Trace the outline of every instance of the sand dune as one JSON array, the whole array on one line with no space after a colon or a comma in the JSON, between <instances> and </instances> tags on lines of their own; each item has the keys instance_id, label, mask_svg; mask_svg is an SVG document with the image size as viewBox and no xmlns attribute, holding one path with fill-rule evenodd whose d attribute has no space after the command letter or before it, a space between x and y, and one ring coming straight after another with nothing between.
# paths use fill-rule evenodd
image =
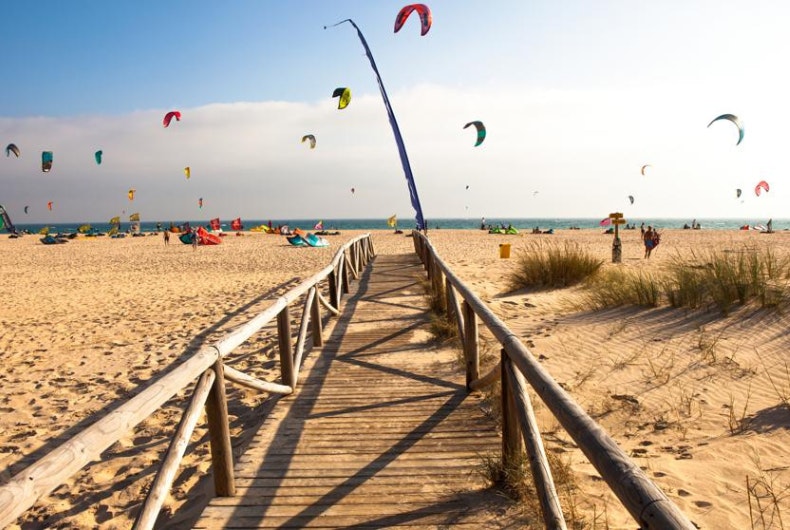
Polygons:
<instances>
[{"instance_id":1,"label":"sand dune","mask_svg":"<svg viewBox=\"0 0 790 530\"><path fill-rule=\"evenodd\" d=\"M725 318L713 312L630 308L591 312L574 309L581 289L507 293L505 277L530 241L576 242L609 263L612 239L596 230L560 231L553 235L491 235L475 231L434 230L428 235L445 260L515 330L555 377L616 439L697 524L704 528L749 528L749 510L745 479L773 478L776 489L789 484L790 410L781 404L780 393L789 392L787 313L743 307ZM0 272L5 280L0 287L0 349L3 361L0 371L0 473L6 479L97 418L178 361L265 309L271 299L326 265L340 244L361 232L329 236L331 247L307 249L292 247L279 237L256 234L226 238L222 246L193 248L173 240L165 247L160 237L78 239L64 245L43 246L35 236L0 240ZM132 514L141 502L180 413L179 405L172 402L109 450L100 462L92 465L29 511L18 523L26 528L129 528ZM638 231L623 232L623 267L657 271L678 254L769 245L778 252L790 253L790 234L763 235L751 232L668 231L650 260L644 260ZM538 409L549 447L570 461L579 478L578 507L590 520L605 508L609 528L633 528L632 522L543 406ZM173 528L201 506L210 489L199 480L209 467L206 432L198 430L164 514ZM264 330L235 354L231 364L273 381L278 375L273 330ZM239 448L267 406L264 397L236 389L232 393L231 427ZM410 238L383 231L373 233L378 253L413 252ZM511 243L513 259L499 259L499 243Z\"/></svg>"}]
</instances>

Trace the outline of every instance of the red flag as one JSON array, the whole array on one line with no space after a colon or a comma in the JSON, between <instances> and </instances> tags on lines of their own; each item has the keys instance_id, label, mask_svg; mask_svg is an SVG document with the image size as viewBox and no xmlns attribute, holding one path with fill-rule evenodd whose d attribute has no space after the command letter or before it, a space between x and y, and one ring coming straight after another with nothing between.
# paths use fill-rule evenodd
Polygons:
<instances>
[{"instance_id":1,"label":"red flag","mask_svg":"<svg viewBox=\"0 0 790 530\"><path fill-rule=\"evenodd\" d=\"M210 226L212 230L220 230L220 220L219 218L215 218L210 220Z\"/></svg>"},{"instance_id":2,"label":"red flag","mask_svg":"<svg viewBox=\"0 0 790 530\"><path fill-rule=\"evenodd\" d=\"M242 230L243 226L240 218L235 218L231 223L231 228L234 230Z\"/></svg>"}]
</instances>

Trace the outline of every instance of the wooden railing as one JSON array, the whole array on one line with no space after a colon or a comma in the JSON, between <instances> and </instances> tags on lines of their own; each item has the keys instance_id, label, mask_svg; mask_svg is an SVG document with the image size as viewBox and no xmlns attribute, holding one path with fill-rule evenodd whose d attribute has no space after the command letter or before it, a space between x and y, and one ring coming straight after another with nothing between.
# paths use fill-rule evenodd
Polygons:
<instances>
[{"instance_id":1,"label":"wooden railing","mask_svg":"<svg viewBox=\"0 0 790 530\"><path fill-rule=\"evenodd\" d=\"M292 393L296 387L309 329L314 345L322 345L321 305L334 315L339 315L343 294L350 292L348 286L352 278L357 279L374 253L370 234L355 237L340 248L329 265L280 297L264 311L214 344L206 346L168 373L152 383L135 396L16 475L0 488L0 529L11 524L40 498L50 493L144 420L150 416L175 395L188 387L196 380L190 399L143 505L134 524L135 529L151 529L175 478L178 468L200 416L201 408L205 405L210 444L215 490L217 496L231 496L235 494L232 454L225 387L226 380L260 391L283 395ZM259 380L223 364L223 358L276 318L281 378L280 383ZM304 298L295 345L292 336L290 312L292 304ZM328 284L328 299L319 292L319 284L326 280Z\"/></svg>"},{"instance_id":2,"label":"wooden railing","mask_svg":"<svg viewBox=\"0 0 790 530\"><path fill-rule=\"evenodd\" d=\"M541 505L545 526L551 529L566 529L565 523L526 386L527 382L578 446L641 528L658 529L695 529L694 525L679 509L645 474L616 443L544 369L521 341L443 262L426 236L415 231L413 235L415 249L426 269L434 293L444 299L448 314L456 323L465 358L467 389L474 390L483 388L500 379L502 389L502 458L504 467L515 462L521 456L523 439ZM499 364L481 378L479 371L478 320L484 324L501 345L501 359Z\"/></svg>"}]
</instances>

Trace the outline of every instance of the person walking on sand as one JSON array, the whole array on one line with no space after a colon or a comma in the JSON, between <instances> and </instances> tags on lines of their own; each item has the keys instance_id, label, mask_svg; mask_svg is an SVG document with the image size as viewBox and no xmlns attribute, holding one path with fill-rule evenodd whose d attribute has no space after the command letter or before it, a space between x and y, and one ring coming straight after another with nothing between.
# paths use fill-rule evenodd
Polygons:
<instances>
[{"instance_id":1,"label":"person walking on sand","mask_svg":"<svg viewBox=\"0 0 790 530\"><path fill-rule=\"evenodd\" d=\"M196 250L198 245L198 235L197 231L193 229L192 232L192 244L193 250Z\"/></svg>"},{"instance_id":2,"label":"person walking on sand","mask_svg":"<svg viewBox=\"0 0 790 530\"><path fill-rule=\"evenodd\" d=\"M170 235L170 231L168 230L164 230L163 233L163 237L164 243L165 245L169 245Z\"/></svg>"},{"instance_id":3,"label":"person walking on sand","mask_svg":"<svg viewBox=\"0 0 790 530\"><path fill-rule=\"evenodd\" d=\"M652 226L649 225L644 233L643 237L643 241L645 246L645 253L644 258L649 259L651 255L653 249L657 243L657 232L654 232Z\"/></svg>"}]
</instances>

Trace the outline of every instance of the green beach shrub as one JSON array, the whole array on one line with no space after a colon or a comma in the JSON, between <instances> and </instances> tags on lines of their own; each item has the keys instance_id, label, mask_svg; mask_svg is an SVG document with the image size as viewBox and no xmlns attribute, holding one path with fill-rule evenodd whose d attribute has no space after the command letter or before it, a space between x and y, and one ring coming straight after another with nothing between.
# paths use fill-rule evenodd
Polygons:
<instances>
[{"instance_id":1,"label":"green beach shrub","mask_svg":"<svg viewBox=\"0 0 790 530\"><path fill-rule=\"evenodd\" d=\"M540 242L533 242L517 252L515 268L506 277L508 288L514 290L525 288L560 288L569 286L579 283L593 274L602 266L603 261L595 258L583 250L579 245L567 242L562 245Z\"/></svg>"}]
</instances>

